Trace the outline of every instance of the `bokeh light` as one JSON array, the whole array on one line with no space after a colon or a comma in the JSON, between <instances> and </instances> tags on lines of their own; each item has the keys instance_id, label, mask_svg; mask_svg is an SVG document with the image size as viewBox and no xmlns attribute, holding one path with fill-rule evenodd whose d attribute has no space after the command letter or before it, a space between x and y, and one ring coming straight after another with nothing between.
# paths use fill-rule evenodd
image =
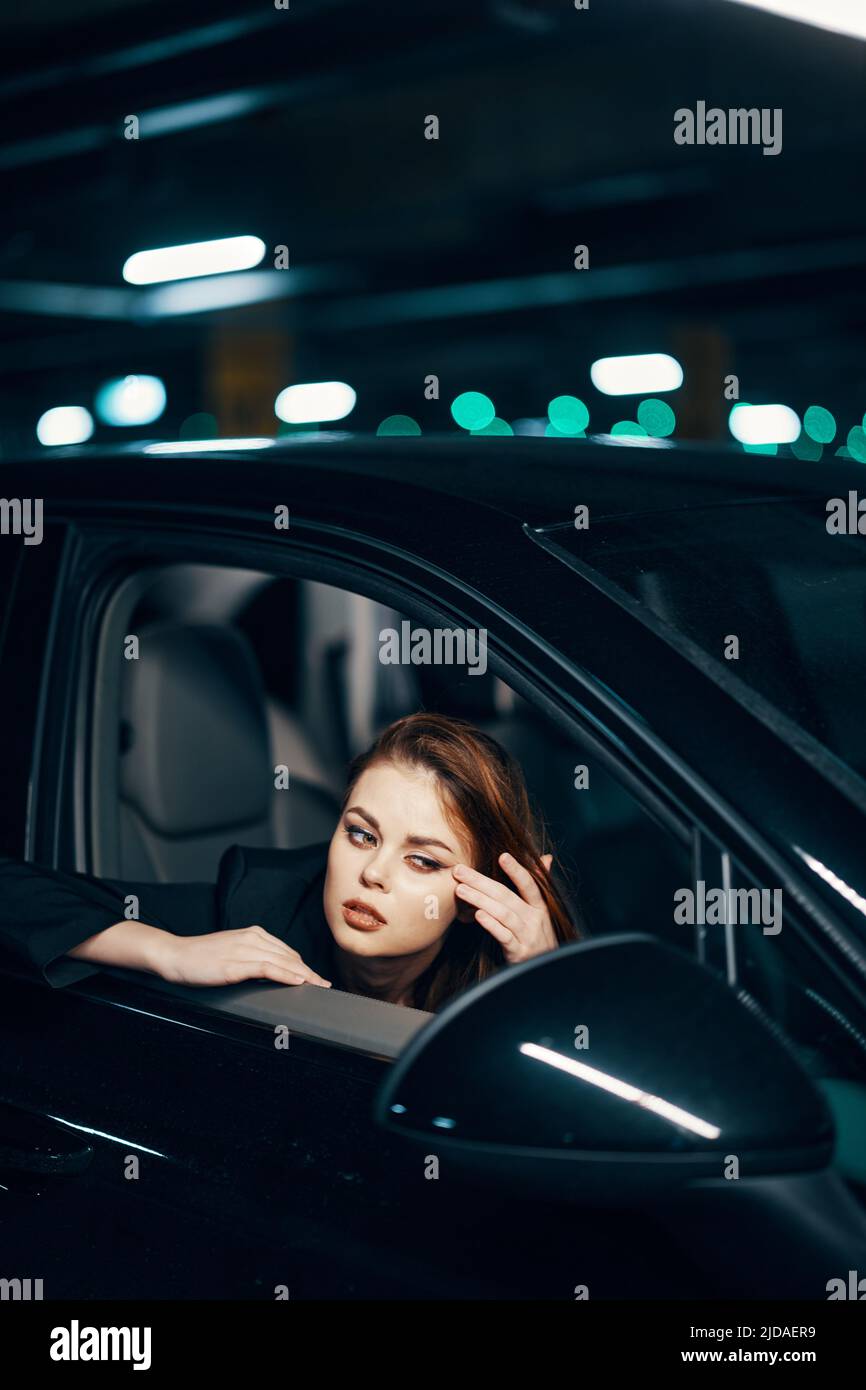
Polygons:
<instances>
[{"instance_id":1,"label":"bokeh light","mask_svg":"<svg viewBox=\"0 0 866 1390\"><path fill-rule=\"evenodd\" d=\"M672 434L676 425L676 417L674 411L666 402L652 398L640 402L637 413L638 422L643 426L649 436L658 437L666 437Z\"/></svg>"},{"instance_id":2,"label":"bokeh light","mask_svg":"<svg viewBox=\"0 0 866 1390\"><path fill-rule=\"evenodd\" d=\"M294 384L281 391L275 401L274 410L277 417L290 424L318 423L343 419L353 410L357 399L355 390L346 383L338 381L319 382Z\"/></svg>"},{"instance_id":3,"label":"bokeh light","mask_svg":"<svg viewBox=\"0 0 866 1390\"><path fill-rule=\"evenodd\" d=\"M471 391L462 393L456 397L451 406L451 414L458 426L469 431L481 430L494 419L496 412L492 402L485 394L478 392Z\"/></svg>"},{"instance_id":4,"label":"bokeh light","mask_svg":"<svg viewBox=\"0 0 866 1390\"><path fill-rule=\"evenodd\" d=\"M160 378L149 375L128 375L106 382L97 392L95 402L96 413L106 425L120 427L141 426L152 423L162 415L166 404L166 389Z\"/></svg>"},{"instance_id":5,"label":"bokeh light","mask_svg":"<svg viewBox=\"0 0 866 1390\"><path fill-rule=\"evenodd\" d=\"M837 427L835 419L831 413L823 407L814 405L806 410L803 420L803 426L806 434L813 440L821 444L829 443L834 439Z\"/></svg>"},{"instance_id":6,"label":"bokeh light","mask_svg":"<svg viewBox=\"0 0 866 1390\"><path fill-rule=\"evenodd\" d=\"M46 447L77 444L87 441L93 434L94 422L90 413L85 407L78 405L54 407L43 413L36 426L36 432L39 442Z\"/></svg>"},{"instance_id":7,"label":"bokeh light","mask_svg":"<svg viewBox=\"0 0 866 1390\"><path fill-rule=\"evenodd\" d=\"M548 407L548 420L562 435L579 436L584 434L590 418L589 411L584 402L578 398L570 395L560 395L551 400Z\"/></svg>"},{"instance_id":8,"label":"bokeh light","mask_svg":"<svg viewBox=\"0 0 866 1390\"><path fill-rule=\"evenodd\" d=\"M805 432L792 444L791 449L794 456L803 461L819 461L823 455L823 445Z\"/></svg>"},{"instance_id":9,"label":"bokeh light","mask_svg":"<svg viewBox=\"0 0 866 1390\"><path fill-rule=\"evenodd\" d=\"M508 422L496 416L487 425L480 429L471 431L473 436L511 436L514 432L512 428Z\"/></svg>"},{"instance_id":10,"label":"bokeh light","mask_svg":"<svg viewBox=\"0 0 866 1390\"><path fill-rule=\"evenodd\" d=\"M801 432L800 419L793 410L783 404L755 405L740 403L732 408L728 421L731 434L744 445L757 445L791 443L798 438Z\"/></svg>"},{"instance_id":11,"label":"bokeh light","mask_svg":"<svg viewBox=\"0 0 866 1390\"><path fill-rule=\"evenodd\" d=\"M385 437L392 436L420 436L422 432L420 425L411 417L407 415L395 414L383 419L377 428L376 432L377 436Z\"/></svg>"},{"instance_id":12,"label":"bokeh light","mask_svg":"<svg viewBox=\"0 0 866 1390\"><path fill-rule=\"evenodd\" d=\"M216 417L210 413L198 412L186 418L180 426L179 435L179 440L204 440L216 438L219 432Z\"/></svg>"},{"instance_id":13,"label":"bokeh light","mask_svg":"<svg viewBox=\"0 0 866 1390\"><path fill-rule=\"evenodd\" d=\"M866 433L861 425L855 425L849 432L847 438L847 447L852 457L861 462L866 462Z\"/></svg>"},{"instance_id":14,"label":"bokeh light","mask_svg":"<svg viewBox=\"0 0 866 1390\"><path fill-rule=\"evenodd\" d=\"M611 428L610 435L615 437L628 436L648 437L648 431L639 422L628 420L622 420L614 424Z\"/></svg>"},{"instance_id":15,"label":"bokeh light","mask_svg":"<svg viewBox=\"0 0 866 1390\"><path fill-rule=\"evenodd\" d=\"M661 353L644 354L602 358L594 362L590 369L591 380L596 389L605 394L614 395L634 394L641 395L649 393L673 391L679 388L683 381L683 370L679 362L670 355Z\"/></svg>"}]
</instances>

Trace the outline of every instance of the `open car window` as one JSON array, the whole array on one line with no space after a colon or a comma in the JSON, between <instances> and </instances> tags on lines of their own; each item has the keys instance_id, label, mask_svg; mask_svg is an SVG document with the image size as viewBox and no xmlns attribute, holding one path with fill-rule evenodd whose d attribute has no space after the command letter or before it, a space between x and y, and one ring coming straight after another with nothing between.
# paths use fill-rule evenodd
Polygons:
<instances>
[{"instance_id":1,"label":"open car window","mask_svg":"<svg viewBox=\"0 0 866 1390\"><path fill-rule=\"evenodd\" d=\"M669 911L674 889L690 879L690 837L662 826L574 737L568 737L493 672L446 664L390 664L380 661L381 633L401 627L406 615L355 592L315 581L205 564L158 564L123 580L109 605L98 637L97 690L82 753L83 814L91 819L76 868L118 881L173 883L215 881L221 858L231 845L292 849L329 840L337 820L347 762L392 720L422 708L466 718L503 745L520 762L530 794L548 826L562 886L587 936L642 928L675 943L679 934ZM265 989L253 983L245 988L182 991L188 999L261 1023L277 1017L299 1031L379 1056L394 1056L425 1014L337 991ZM205 745L223 763L205 798L197 793ZM137 983L163 989L163 981L142 974ZM102 988L95 978L75 988Z\"/></svg>"}]
</instances>

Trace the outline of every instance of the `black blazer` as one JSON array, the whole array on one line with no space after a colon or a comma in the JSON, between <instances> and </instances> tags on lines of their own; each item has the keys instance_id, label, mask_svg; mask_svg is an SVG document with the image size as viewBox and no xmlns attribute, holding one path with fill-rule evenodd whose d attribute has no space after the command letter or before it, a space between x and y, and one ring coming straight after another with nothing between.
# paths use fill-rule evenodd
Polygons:
<instances>
[{"instance_id":1,"label":"black blazer","mask_svg":"<svg viewBox=\"0 0 866 1390\"><path fill-rule=\"evenodd\" d=\"M136 919L179 935L194 935L258 925L290 945L313 970L333 980L333 940L324 914L322 900L329 841L293 850L263 849L233 845L221 856L216 883L165 884L133 882L51 870L8 857L0 857L0 948L16 966L58 988L99 972L101 965L64 956L84 940L125 918L125 896L135 894L140 902Z\"/></svg>"}]
</instances>

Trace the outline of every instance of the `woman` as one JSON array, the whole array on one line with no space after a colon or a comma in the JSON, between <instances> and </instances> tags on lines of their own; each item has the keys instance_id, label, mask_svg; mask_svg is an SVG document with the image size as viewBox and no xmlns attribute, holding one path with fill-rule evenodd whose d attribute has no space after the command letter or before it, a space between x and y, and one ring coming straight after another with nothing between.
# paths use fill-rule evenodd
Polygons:
<instances>
[{"instance_id":1,"label":"woman","mask_svg":"<svg viewBox=\"0 0 866 1390\"><path fill-rule=\"evenodd\" d=\"M420 712L394 722L351 764L340 816L330 843L288 851L232 847L221 857L217 885L138 884L46 870L13 859L0 860L0 942L56 986L108 965L147 971L186 985L219 986L254 978L339 989L434 1012L455 995L506 965L525 960L582 936L550 876L551 855L542 852L521 769L497 743L464 720Z\"/></svg>"}]
</instances>

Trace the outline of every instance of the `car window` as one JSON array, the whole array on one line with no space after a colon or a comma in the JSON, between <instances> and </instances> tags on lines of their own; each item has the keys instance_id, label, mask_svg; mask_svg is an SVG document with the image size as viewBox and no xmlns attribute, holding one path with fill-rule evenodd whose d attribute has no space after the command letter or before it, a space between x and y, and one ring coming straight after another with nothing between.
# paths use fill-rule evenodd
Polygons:
<instances>
[{"instance_id":1,"label":"car window","mask_svg":"<svg viewBox=\"0 0 866 1390\"><path fill-rule=\"evenodd\" d=\"M638 614L648 616L677 642L691 642L712 662L717 678L768 703L773 728L803 744L803 735L844 763L861 779L861 795L866 789L866 725L859 714L866 675L866 541L861 534L829 531L826 497L779 502L771 501L637 514L595 522L584 530L556 526L548 534L568 557L603 576L636 601Z\"/></svg>"},{"instance_id":2,"label":"car window","mask_svg":"<svg viewBox=\"0 0 866 1390\"><path fill-rule=\"evenodd\" d=\"M75 866L113 880L146 883L215 882L222 857L232 844L291 850L329 840L337 820L347 762L390 721L421 708L468 719L516 757L549 834L557 878L580 930L590 936L638 928L677 941L671 910L674 890L691 879L690 840L661 825L580 740L566 735L489 669L471 669L471 663L385 663L379 659L383 632L400 632L406 616L358 593L313 581L203 564L169 564L144 571L126 581L102 626L97 681L102 694L90 725L91 856ZM221 761L203 783L201 736ZM282 767L289 773L284 785L273 774Z\"/></svg>"}]
</instances>

